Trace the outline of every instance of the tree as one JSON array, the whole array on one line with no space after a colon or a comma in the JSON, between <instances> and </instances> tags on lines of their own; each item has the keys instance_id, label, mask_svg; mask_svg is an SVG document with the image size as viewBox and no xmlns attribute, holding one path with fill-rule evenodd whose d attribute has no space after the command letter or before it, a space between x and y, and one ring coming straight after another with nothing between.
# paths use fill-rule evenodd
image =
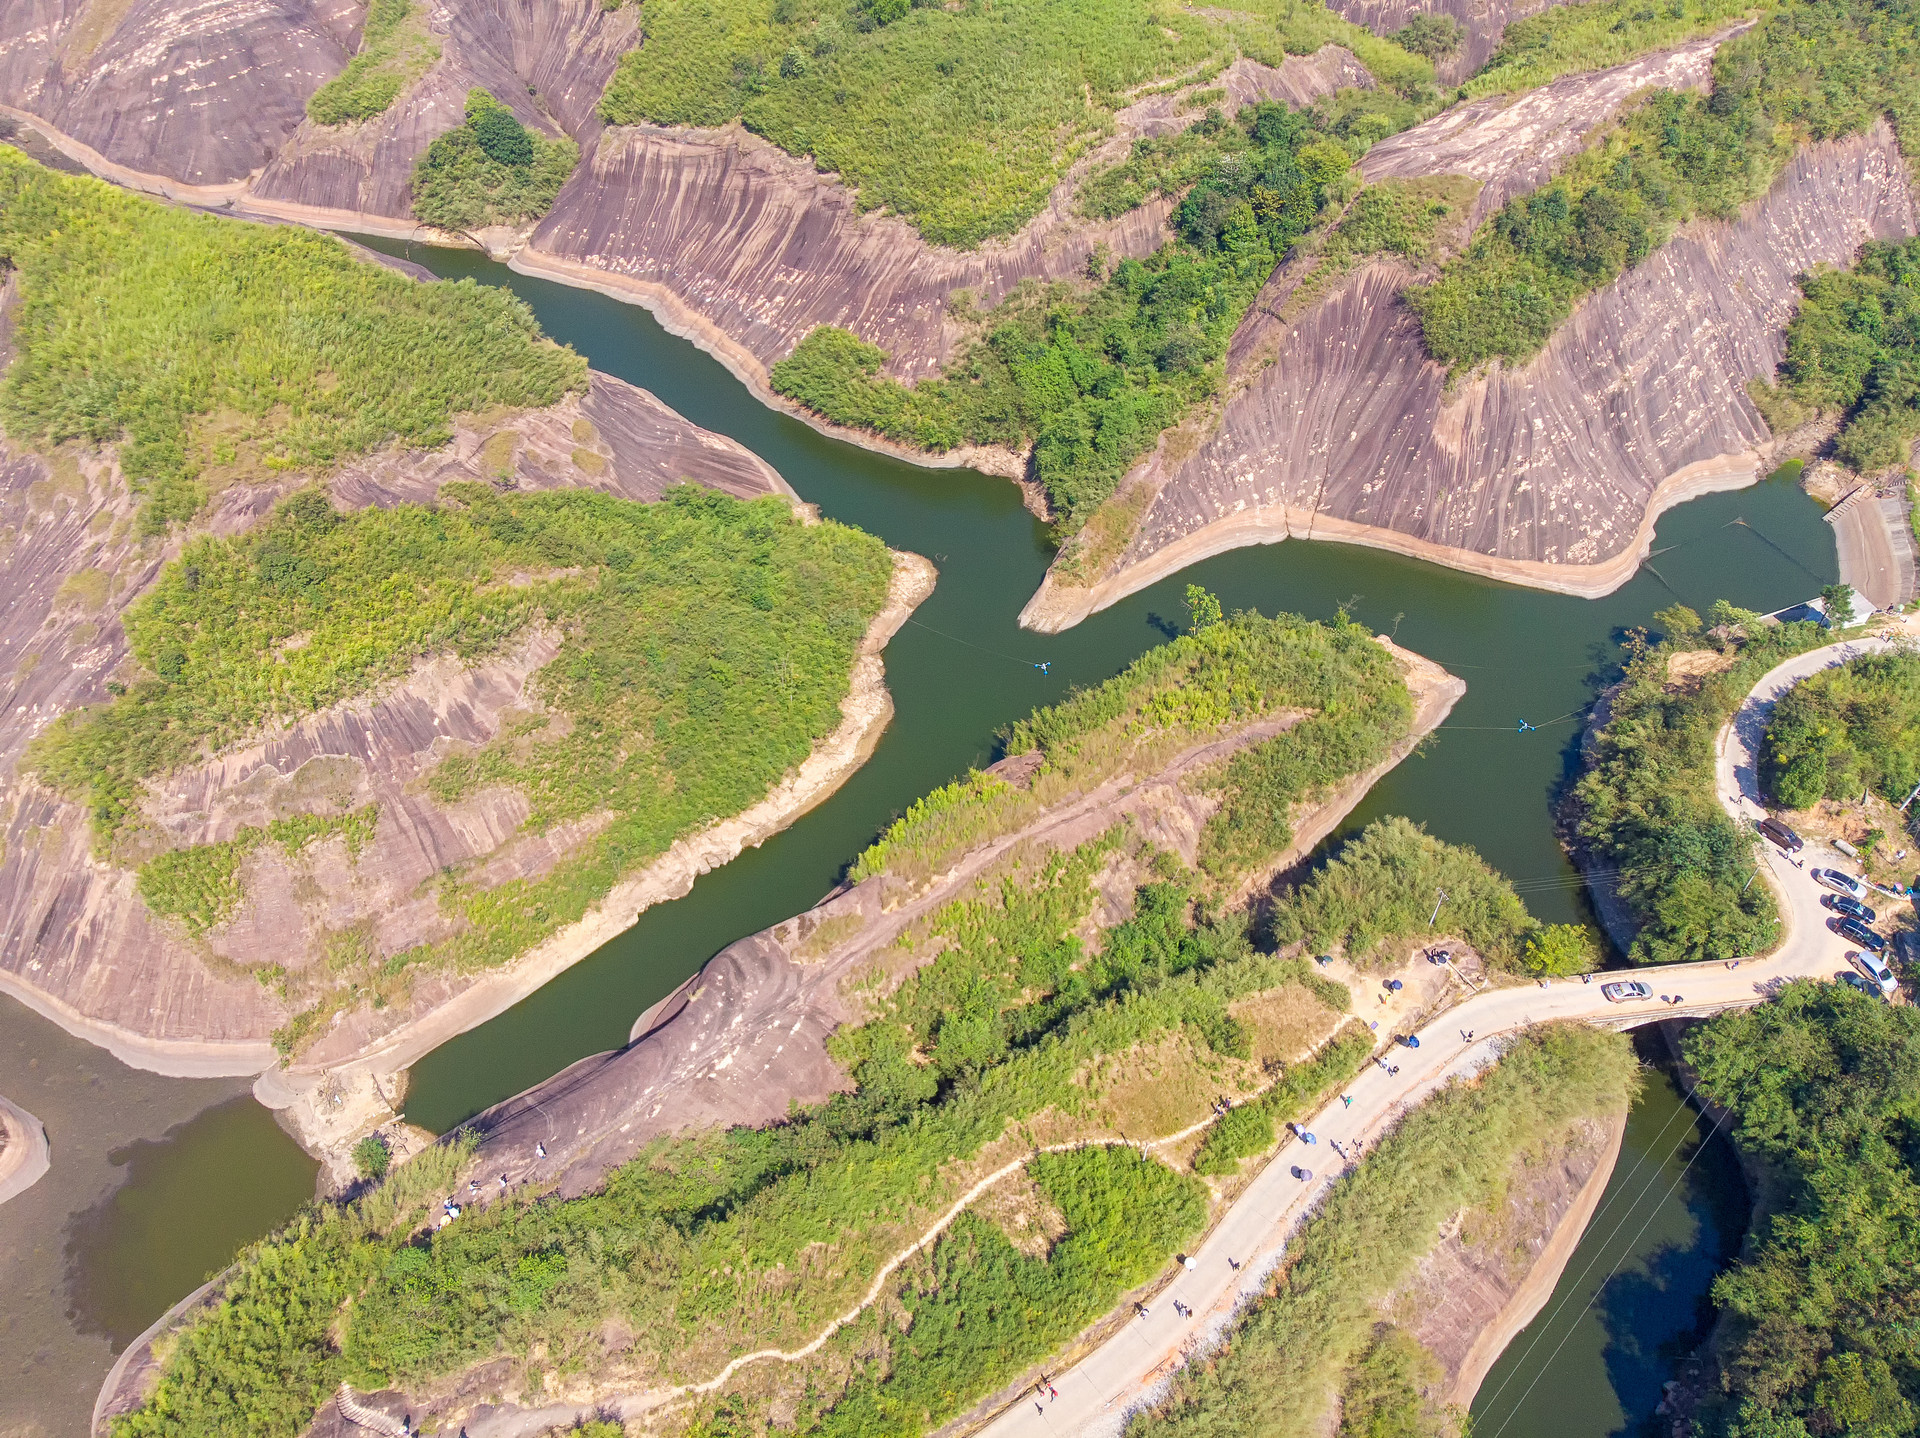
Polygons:
<instances>
[{"instance_id":1,"label":"tree","mask_svg":"<svg viewBox=\"0 0 1920 1438\"><path fill-rule=\"evenodd\" d=\"M1452 16L1419 12L1411 17L1406 25L1388 37L1403 49L1431 60L1438 60L1457 53L1464 38L1464 27Z\"/></svg>"},{"instance_id":2,"label":"tree","mask_svg":"<svg viewBox=\"0 0 1920 1438\"><path fill-rule=\"evenodd\" d=\"M1591 972L1599 966L1602 948L1598 934L1586 924L1556 924L1537 927L1527 940L1522 960L1528 973L1541 977L1565 976Z\"/></svg>"},{"instance_id":3,"label":"tree","mask_svg":"<svg viewBox=\"0 0 1920 1438\"><path fill-rule=\"evenodd\" d=\"M1196 634L1222 622L1223 614L1219 600L1202 586L1190 583L1186 591L1186 602L1190 612L1190 632Z\"/></svg>"},{"instance_id":4,"label":"tree","mask_svg":"<svg viewBox=\"0 0 1920 1438\"><path fill-rule=\"evenodd\" d=\"M391 1165L391 1153L385 1138L378 1134L370 1134L360 1140L352 1149L352 1159L356 1170L362 1178L376 1183L384 1178Z\"/></svg>"},{"instance_id":5,"label":"tree","mask_svg":"<svg viewBox=\"0 0 1920 1438\"><path fill-rule=\"evenodd\" d=\"M1701 618L1695 610L1678 603L1653 614L1654 622L1672 643L1679 647L1688 647L1700 634L1703 626Z\"/></svg>"},{"instance_id":6,"label":"tree","mask_svg":"<svg viewBox=\"0 0 1920 1438\"><path fill-rule=\"evenodd\" d=\"M1832 584L1821 587L1820 596L1830 621L1834 627L1841 627L1851 622L1853 593L1850 587L1844 584Z\"/></svg>"}]
</instances>

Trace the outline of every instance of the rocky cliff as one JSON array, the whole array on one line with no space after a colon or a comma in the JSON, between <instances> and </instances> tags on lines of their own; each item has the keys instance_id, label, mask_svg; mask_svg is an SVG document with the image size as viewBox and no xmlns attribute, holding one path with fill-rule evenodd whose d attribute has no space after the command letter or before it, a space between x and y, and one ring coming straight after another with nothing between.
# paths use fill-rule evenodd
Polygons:
<instances>
[{"instance_id":1,"label":"rocky cliff","mask_svg":"<svg viewBox=\"0 0 1920 1438\"><path fill-rule=\"evenodd\" d=\"M327 935L365 924L369 940L433 932L442 921L422 884L450 864L484 864L504 878L548 868L570 836L521 837L515 800L492 797L443 808L416 791L415 780L453 742L485 742L524 695L525 678L553 653L555 636L535 633L510 653L471 669L445 660L421 667L407 680L174 776L150 800L156 836L180 844L228 839L239 826L312 809L316 801L381 807L371 845L352 863L339 841L313 845L296 858L268 850L248 872L250 902L232 924L202 945L153 920L136 894L133 873L95 858L86 813L18 771L25 744L65 710L107 698L105 685L128 658L120 617L176 546L138 542L132 528L134 502L111 454L65 450L50 459L0 446L0 536L7 603L0 611L0 779L0 985L82 1033L150 1066L248 1072L272 1061L265 1037L287 1017L287 1006L248 972L261 961L319 963ZM329 477L335 500L350 507L429 499L448 480L511 477L519 487L591 486L643 501L686 477L746 498L786 490L766 463L731 442L696 428L640 389L597 373L586 396L485 424L463 421L450 445L428 453L385 452ZM230 486L217 497L205 526L218 534L245 530L298 480ZM416 1002L429 1007L464 985L452 980L423 986Z\"/></svg>"},{"instance_id":2,"label":"rocky cliff","mask_svg":"<svg viewBox=\"0 0 1920 1438\"><path fill-rule=\"evenodd\" d=\"M1395 260L1366 263L1291 324L1280 316L1284 293L1262 297L1234 342L1233 392L1212 428L1183 456L1162 447L1134 477L1154 492L1134 540L1108 575L1086 590L1047 585L1029 605L1023 621L1040 628L1060 628L1202 557L1243 545L1304 536L1378 545L1480 573L1577 594L1607 593L1632 575L1660 511L1694 494L1751 483L1766 462L1772 437L1744 391L1748 378L1773 374L1796 297L1795 275L1817 263L1844 263L1864 239L1914 234L1915 213L1906 166L1884 121L1862 136L1808 147L1737 223L1696 222L1617 282L1587 298L1534 361L1450 386L1444 368L1426 357L1417 321L1398 295L1416 276ZM1294 283L1284 270L1271 289Z\"/></svg>"}]
</instances>

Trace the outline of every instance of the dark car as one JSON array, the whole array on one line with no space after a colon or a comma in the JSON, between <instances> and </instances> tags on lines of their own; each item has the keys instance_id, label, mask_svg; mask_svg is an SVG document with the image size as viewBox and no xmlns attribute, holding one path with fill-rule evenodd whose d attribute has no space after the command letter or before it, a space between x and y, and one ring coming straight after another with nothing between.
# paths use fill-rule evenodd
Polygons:
<instances>
[{"instance_id":1,"label":"dark car","mask_svg":"<svg viewBox=\"0 0 1920 1438\"><path fill-rule=\"evenodd\" d=\"M1835 973L1835 980L1864 994L1877 996L1879 992L1878 988L1856 973L1849 970L1843 970Z\"/></svg>"},{"instance_id":2,"label":"dark car","mask_svg":"<svg viewBox=\"0 0 1920 1438\"><path fill-rule=\"evenodd\" d=\"M1757 827L1762 835L1788 853L1797 853L1804 848L1804 841L1791 829L1776 819L1770 817L1760 821Z\"/></svg>"},{"instance_id":3,"label":"dark car","mask_svg":"<svg viewBox=\"0 0 1920 1438\"><path fill-rule=\"evenodd\" d=\"M1872 924L1877 918L1876 912L1858 900L1846 895L1824 895L1822 902L1830 909L1866 924Z\"/></svg>"},{"instance_id":4,"label":"dark car","mask_svg":"<svg viewBox=\"0 0 1920 1438\"><path fill-rule=\"evenodd\" d=\"M1844 918L1837 921L1836 928L1838 933L1872 953L1877 954L1884 952L1888 944L1884 938L1854 918Z\"/></svg>"}]
</instances>

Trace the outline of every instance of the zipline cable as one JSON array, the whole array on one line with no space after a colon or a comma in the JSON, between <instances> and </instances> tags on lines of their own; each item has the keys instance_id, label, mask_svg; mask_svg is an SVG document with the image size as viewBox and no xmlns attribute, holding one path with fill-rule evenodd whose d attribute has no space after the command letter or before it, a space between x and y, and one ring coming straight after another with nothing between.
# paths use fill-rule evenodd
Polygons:
<instances>
[{"instance_id":1,"label":"zipline cable","mask_svg":"<svg viewBox=\"0 0 1920 1438\"><path fill-rule=\"evenodd\" d=\"M909 617L907 623L949 640L1001 658L1049 673L1051 661L1035 662L952 635Z\"/></svg>"}]
</instances>

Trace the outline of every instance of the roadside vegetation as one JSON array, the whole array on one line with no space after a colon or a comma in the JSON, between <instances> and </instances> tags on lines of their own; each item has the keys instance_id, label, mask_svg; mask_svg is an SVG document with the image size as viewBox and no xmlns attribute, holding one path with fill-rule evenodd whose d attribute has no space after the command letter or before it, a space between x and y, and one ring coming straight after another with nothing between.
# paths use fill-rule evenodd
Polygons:
<instances>
[{"instance_id":1,"label":"roadside vegetation","mask_svg":"<svg viewBox=\"0 0 1920 1438\"><path fill-rule=\"evenodd\" d=\"M1197 11L1162 0L1005 0L999 4L915 5L905 0L863 0L852 6L806 0L648 0L646 43L624 55L600 106L608 122L719 125L734 120L858 190L862 208L887 208L907 218L933 243L969 247L1016 230L1039 211L1068 166L1113 130L1113 114L1158 79L1179 85L1209 78L1241 52L1273 64L1331 41L1350 46L1384 87L1407 90L1431 85L1431 64L1336 17L1313 0L1250 0L1233 11Z\"/></svg>"},{"instance_id":2,"label":"roadside vegetation","mask_svg":"<svg viewBox=\"0 0 1920 1438\"><path fill-rule=\"evenodd\" d=\"M1695 1430L1712 1438L1798 1438L1811 1434L1901 1434L1914 1432L1920 1401L1908 1318L1920 1305L1920 1189L1915 1172L1912 1117L1920 1106L1920 1011L1829 983L1797 982L1757 1009L1728 1012L1693 1030L1682 1044L1704 1097L1734 1113L1736 1142L1768 1175L1766 1215L1735 1266L1716 1280L1712 1296L1724 1315L1712 1345L1718 1376Z\"/></svg>"},{"instance_id":3,"label":"roadside vegetation","mask_svg":"<svg viewBox=\"0 0 1920 1438\"><path fill-rule=\"evenodd\" d=\"M1318 1212L1288 1245L1287 1259L1272 1291L1237 1320L1222 1351L1206 1364L1188 1364L1174 1376L1169 1397L1127 1425L1128 1438L1165 1434L1191 1438L1234 1438L1247 1433L1309 1433L1327 1429L1337 1393L1379 1394L1368 1404L1418 1416L1422 1405L1409 1402L1414 1364L1395 1377L1380 1345L1401 1341L1378 1330L1379 1305L1432 1246L1443 1224L1463 1209L1496 1201L1515 1162L1562 1139L1577 1122L1622 1111L1637 1087L1637 1067L1628 1042L1621 1036L1570 1024L1541 1030L1516 1043L1478 1084L1456 1083L1409 1114L1356 1168L1333 1187Z\"/></svg>"},{"instance_id":4,"label":"roadside vegetation","mask_svg":"<svg viewBox=\"0 0 1920 1438\"><path fill-rule=\"evenodd\" d=\"M103 852L138 818L145 782L244 737L357 696L440 652L477 660L542 625L566 635L557 654L529 683L536 708L482 749L451 752L428 778L429 793L449 804L489 784L518 787L530 801L530 831L600 815L605 820L544 875L488 887L448 874L439 893L451 936L380 960L380 982L403 985L415 967L481 968L506 961L587 912L621 878L700 825L747 809L837 725L855 653L886 595L892 565L882 542L836 523L804 524L781 499L744 502L684 485L653 505L582 490L521 494L466 482L445 487L439 503L339 513L319 489L299 492L243 537L194 539L124 617L137 678L110 702L64 716L34 742L27 762L60 791L88 805ZM295 820L151 860L142 871L141 892L196 933L221 921L238 901L240 859L269 838L291 848L337 823L353 849L373 820ZM323 1005L299 1021L302 1033L330 1013Z\"/></svg>"},{"instance_id":5,"label":"roadside vegetation","mask_svg":"<svg viewBox=\"0 0 1920 1438\"><path fill-rule=\"evenodd\" d=\"M1465 253L1445 266L1435 282L1407 290L1432 356L1460 371L1496 358L1519 362L1535 355L1580 299L1644 260L1689 219L1733 219L1743 205L1764 193L1803 144L1862 132L1884 113L1907 136L1920 90L1920 18L1909 10L1860 0L1791 0L1773 9L1754 29L1722 45L1715 56L1711 94L1655 92L1625 113L1548 185L1512 202L1480 229Z\"/></svg>"},{"instance_id":6,"label":"roadside vegetation","mask_svg":"<svg viewBox=\"0 0 1920 1438\"><path fill-rule=\"evenodd\" d=\"M1863 656L1799 681L1776 705L1766 733L1762 755L1762 778L1772 798L1784 809L1809 809L1824 798L1853 800L1868 789L1897 806L1920 782L1920 652L1901 649Z\"/></svg>"},{"instance_id":7,"label":"roadside vegetation","mask_svg":"<svg viewBox=\"0 0 1920 1438\"><path fill-rule=\"evenodd\" d=\"M426 28L426 7L417 0L370 0L362 28L361 48L341 74L321 85L307 101L308 118L320 125L334 126L365 121L386 112L403 90L419 79L440 55L440 47Z\"/></svg>"},{"instance_id":8,"label":"roadside vegetation","mask_svg":"<svg viewBox=\"0 0 1920 1438\"><path fill-rule=\"evenodd\" d=\"M213 487L295 471L318 473L390 441L431 448L450 439L452 416L493 406L545 406L586 385L586 361L545 339L526 305L495 287L416 282L381 266L357 260L339 240L293 226L267 226L190 213L87 178L56 173L0 146L0 271L18 271L21 291L10 338L16 352L0 385L0 421L14 441L48 449L68 441L118 445L121 468L144 498L139 528L148 535L195 516Z\"/></svg>"},{"instance_id":9,"label":"roadside vegetation","mask_svg":"<svg viewBox=\"0 0 1920 1438\"><path fill-rule=\"evenodd\" d=\"M1483 68L1459 87L1458 98L1468 99L1535 88L1567 74L1604 69L1712 33L1757 13L1761 7L1755 0L1591 0L1587 3L1557 6L1510 22L1502 32L1499 46Z\"/></svg>"},{"instance_id":10,"label":"roadside vegetation","mask_svg":"<svg viewBox=\"0 0 1920 1438\"><path fill-rule=\"evenodd\" d=\"M1714 737L1762 675L1781 661L1827 642L1829 633L1817 623L1762 624L1759 617L1719 602L1709 615L1710 630L1694 612L1677 605L1654 616L1664 634L1654 642L1642 631L1633 636L1624 676L1607 701L1610 717L1594 734L1590 766L1574 786L1576 831L1599 882L1612 881L1638 926L1629 957L1642 964L1726 959L1766 952L1777 937L1778 913L1767 884L1753 882L1755 836L1728 817L1714 790ZM1671 667L1673 655L1713 647L1731 663L1705 673L1675 679Z\"/></svg>"},{"instance_id":11,"label":"roadside vegetation","mask_svg":"<svg viewBox=\"0 0 1920 1438\"><path fill-rule=\"evenodd\" d=\"M458 1224L409 1240L323 1217L266 1240L242 1261L246 1282L267 1285L298 1325L261 1344L247 1305L209 1309L169 1359L162 1396L116 1430L120 1436L243 1432L206 1420L210 1412L245 1414L248 1434L293 1435L333 1384L419 1383L500 1355L536 1390L541 1372L587 1370L606 1357L600 1334L615 1320L636 1336L622 1363L673 1381L706 1377L734 1353L805 1341L862 1295L883 1262L924 1230L977 1175L1027 1150L1033 1124L1092 1146L1033 1158L1026 1174L1061 1221L1042 1257L981 1216L964 1218L898 1273L883 1304L848 1330L840 1367L810 1371L799 1426L835 1432L920 1431L1010 1379L1160 1268L1205 1218L1199 1183L1106 1132L1085 1074L1183 1034L1221 1074L1257 1075L1249 1033L1229 1012L1235 999L1293 986L1343 1010L1347 996L1304 962L1255 951L1241 917L1214 917L1193 905L1194 877L1118 829L1072 852L1032 859L923 921L909 940L932 957L892 989L870 989L867 1015L831 1040L855 1087L778 1125L661 1139L581 1199L513 1196L469 1211ZM1132 913L1088 946L1081 937L1102 898L1096 880L1138 872ZM1318 1085L1327 1061L1311 1058L1277 1077L1299 1098ZM1335 1046L1342 1065L1358 1040Z\"/></svg>"},{"instance_id":12,"label":"roadside vegetation","mask_svg":"<svg viewBox=\"0 0 1920 1438\"><path fill-rule=\"evenodd\" d=\"M476 88L467 93L464 124L436 137L416 165L411 184L414 214L421 220L446 230L465 231L492 225L518 225L545 215L579 160L579 146L569 138L550 139L529 130L489 92Z\"/></svg>"},{"instance_id":13,"label":"roadside vegetation","mask_svg":"<svg viewBox=\"0 0 1920 1438\"><path fill-rule=\"evenodd\" d=\"M1153 774L1186 750L1263 718L1276 721L1300 713L1288 728L1187 779L1188 787L1220 793L1223 802L1201 836L1200 865L1207 878L1225 886L1279 854L1292 841L1292 811L1383 759L1410 728L1412 703L1396 662L1365 628L1342 615L1330 626L1283 614L1271 620L1247 611L1219 620L1204 613L1210 597L1199 591L1195 630L1147 652L1115 678L1034 713L1001 736L1007 755L1038 754L1041 766L1024 788L976 773L921 799L854 862L849 876L857 881L883 872L912 885L942 870L960 851L1021 826L1046 807L1119 773Z\"/></svg>"},{"instance_id":14,"label":"roadside vegetation","mask_svg":"<svg viewBox=\"0 0 1920 1438\"><path fill-rule=\"evenodd\" d=\"M1871 241L1863 245L1851 269L1822 268L1799 278L1803 299L1788 327L1786 353L1779 367L1777 386L1755 379L1748 388L1772 429L1783 433L1819 416L1840 416L1842 422L1833 444L1836 457L1856 471L1877 471L1905 464L1920 430L1920 239L1895 243Z\"/></svg>"}]
</instances>

